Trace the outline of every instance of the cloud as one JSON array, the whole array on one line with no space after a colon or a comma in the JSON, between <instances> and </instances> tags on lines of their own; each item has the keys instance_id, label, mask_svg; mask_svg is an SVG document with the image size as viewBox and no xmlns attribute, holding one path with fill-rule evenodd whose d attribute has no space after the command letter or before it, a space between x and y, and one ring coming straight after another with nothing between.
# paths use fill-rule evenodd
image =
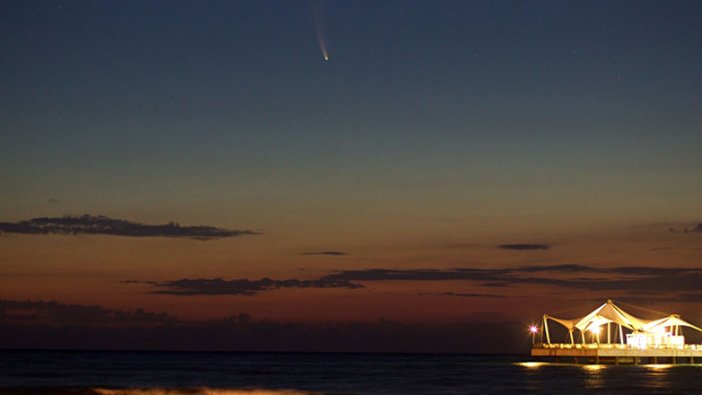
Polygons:
<instances>
[{"instance_id":1,"label":"cloud","mask_svg":"<svg viewBox=\"0 0 702 395\"><path fill-rule=\"evenodd\" d=\"M695 224L689 223L679 223L675 224L661 224L667 226L670 233L680 233L684 234L691 233L702 233L702 223Z\"/></svg>"},{"instance_id":2,"label":"cloud","mask_svg":"<svg viewBox=\"0 0 702 395\"><path fill-rule=\"evenodd\" d=\"M702 299L702 292L685 292L670 298L670 301L688 303L699 303Z\"/></svg>"},{"instance_id":3,"label":"cloud","mask_svg":"<svg viewBox=\"0 0 702 395\"><path fill-rule=\"evenodd\" d=\"M49 198L48 201L48 203L53 204L59 204L60 202L60 200L56 198Z\"/></svg>"},{"instance_id":4,"label":"cloud","mask_svg":"<svg viewBox=\"0 0 702 395\"><path fill-rule=\"evenodd\" d=\"M546 244L519 243L514 244L503 244L498 246L498 248L509 250L525 251L528 250L546 250L550 248L550 245Z\"/></svg>"},{"instance_id":5,"label":"cloud","mask_svg":"<svg viewBox=\"0 0 702 395\"><path fill-rule=\"evenodd\" d=\"M685 292L669 295L662 295L659 293L654 291L652 292L641 291L637 292L629 292L617 297L617 301L641 305L654 305L662 303L698 303L702 302L702 292Z\"/></svg>"},{"instance_id":6,"label":"cloud","mask_svg":"<svg viewBox=\"0 0 702 395\"><path fill-rule=\"evenodd\" d=\"M244 313L225 318L202 321L166 321L155 325L145 325L143 316L172 317L163 313L140 313L118 311L96 306L64 305L56 302L0 301L0 314L8 312L15 317L20 314L11 312L19 307L21 311L36 319L8 319L0 315L0 349L60 349L226 351L311 352L494 353L523 353L528 351L530 339L524 335L524 324L502 318L493 313L469 315L462 322L448 323L405 323L386 320L337 323L330 322L314 323L298 323L257 320ZM68 319L57 317L56 312L63 311L88 312L76 315L81 319ZM131 372L114 371L118 378L126 380ZM108 319L104 316L129 317L125 319ZM44 314L51 311L47 319Z\"/></svg>"},{"instance_id":7,"label":"cloud","mask_svg":"<svg viewBox=\"0 0 702 395\"><path fill-rule=\"evenodd\" d=\"M439 269L413 269L401 270L377 269L340 271L321 278L321 279L356 281L441 281L464 280L474 282L481 286L500 287L523 285L544 285L560 287L568 289L578 289L596 291L633 291L646 290L660 292L685 292L702 290L702 269L692 268L630 267L615 267L605 268L571 264L563 265L530 266L494 269L459 268L438 270Z\"/></svg>"},{"instance_id":8,"label":"cloud","mask_svg":"<svg viewBox=\"0 0 702 395\"><path fill-rule=\"evenodd\" d=\"M138 237L173 237L203 240L250 235L256 235L261 234L250 230L232 230L208 226L182 226L177 223L172 222L160 225L152 225L133 222L101 216L84 215L82 216L45 217L34 218L30 220L14 222L0 222L0 233L44 235L48 234L81 235L104 235Z\"/></svg>"},{"instance_id":9,"label":"cloud","mask_svg":"<svg viewBox=\"0 0 702 395\"><path fill-rule=\"evenodd\" d=\"M157 313L147 312L140 308L133 311L123 311L106 309L95 305L91 306L68 304L63 304L53 301L22 301L0 300L0 322L4 323L44 325L154 325L173 324L179 322L179 318L163 313Z\"/></svg>"},{"instance_id":10,"label":"cloud","mask_svg":"<svg viewBox=\"0 0 702 395\"><path fill-rule=\"evenodd\" d=\"M300 254L303 255L319 255L338 256L342 256L349 255L345 252L341 251L316 251L311 252L304 252Z\"/></svg>"},{"instance_id":11,"label":"cloud","mask_svg":"<svg viewBox=\"0 0 702 395\"><path fill-rule=\"evenodd\" d=\"M504 298L504 295L485 294L477 293L466 293L446 292L434 293L428 292L420 293L420 295L441 296L452 296L456 297L477 298Z\"/></svg>"},{"instance_id":12,"label":"cloud","mask_svg":"<svg viewBox=\"0 0 702 395\"><path fill-rule=\"evenodd\" d=\"M238 279L232 280L224 280L220 278L214 279L181 279L177 280L153 283L155 286L163 289L152 292L158 294L164 294L184 296L193 295L253 295L259 292L279 289L284 288L343 288L354 289L363 288L361 284L356 284L346 280L325 279L305 280L294 279L280 280L274 280L269 278L265 278L258 280Z\"/></svg>"},{"instance_id":13,"label":"cloud","mask_svg":"<svg viewBox=\"0 0 702 395\"><path fill-rule=\"evenodd\" d=\"M446 270L432 269L405 269L407 270L385 269L349 270L336 272L322 278L326 279L356 281L386 281L391 280L414 281L434 281L457 280L488 281L495 281L504 279L504 276L510 274L511 269L486 269L459 268Z\"/></svg>"},{"instance_id":14,"label":"cloud","mask_svg":"<svg viewBox=\"0 0 702 395\"><path fill-rule=\"evenodd\" d=\"M562 265L525 266L502 268L404 269L381 269L343 270L314 279L302 280L298 279L276 280L265 278L258 280L241 279L225 280L221 278L207 279L182 279L162 282L127 280L123 283L142 283L149 284L156 288L153 294L165 294L182 296L195 295L252 295L262 292L285 288L340 288L355 289L364 288L364 282L400 281L411 282L466 281L482 287L498 288L539 285L569 290L600 291L610 296L647 291L657 295L664 295L669 298L676 294L680 301L693 301L693 297L688 296L702 291L702 269L692 268L670 268L637 266L629 267L597 267L575 264L560 264ZM500 298L505 296L493 294L448 292L426 293L434 295L481 298Z\"/></svg>"}]
</instances>

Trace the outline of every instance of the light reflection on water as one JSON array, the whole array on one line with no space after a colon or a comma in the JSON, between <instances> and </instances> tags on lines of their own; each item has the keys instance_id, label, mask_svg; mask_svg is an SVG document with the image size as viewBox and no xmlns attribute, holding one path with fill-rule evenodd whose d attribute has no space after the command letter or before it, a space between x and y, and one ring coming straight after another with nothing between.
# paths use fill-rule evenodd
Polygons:
<instances>
[{"instance_id":1,"label":"light reflection on water","mask_svg":"<svg viewBox=\"0 0 702 395\"><path fill-rule=\"evenodd\" d=\"M675 365L669 364L647 364L649 365L644 365L646 368L654 370L663 370L668 369L674 366Z\"/></svg>"},{"instance_id":2,"label":"light reflection on water","mask_svg":"<svg viewBox=\"0 0 702 395\"><path fill-rule=\"evenodd\" d=\"M98 388L92 390L101 395L310 395L315 393L289 390L250 389L221 389L205 388L183 389L146 388L144 389L102 389Z\"/></svg>"},{"instance_id":3,"label":"light reflection on water","mask_svg":"<svg viewBox=\"0 0 702 395\"><path fill-rule=\"evenodd\" d=\"M646 376L647 380L647 385L652 388L667 388L671 385L671 381L669 375L670 370L676 366L669 364L651 364L649 365L645 365L647 372Z\"/></svg>"},{"instance_id":4,"label":"light reflection on water","mask_svg":"<svg viewBox=\"0 0 702 395\"><path fill-rule=\"evenodd\" d=\"M587 390L601 390L606 389L615 393L629 393L632 387L648 388L655 393L664 393L675 388L689 391L687 380L679 380L686 377L698 369L702 369L702 365L668 364L620 365L556 363L528 361L530 362L517 362L513 365L523 368L523 372L529 377L528 383L530 388L550 388L549 383L555 383L568 378L580 382L583 388ZM699 393L697 392L684 392L688 393Z\"/></svg>"},{"instance_id":5,"label":"light reflection on water","mask_svg":"<svg viewBox=\"0 0 702 395\"><path fill-rule=\"evenodd\" d=\"M528 362L520 362L514 363L518 366L521 366L527 368L533 369L538 368L547 364L546 362L545 362L526 361Z\"/></svg>"},{"instance_id":6,"label":"light reflection on water","mask_svg":"<svg viewBox=\"0 0 702 395\"><path fill-rule=\"evenodd\" d=\"M591 372L595 372L606 368L606 365L600 364L585 364L587 365L582 365L582 368L587 371Z\"/></svg>"},{"instance_id":7,"label":"light reflection on water","mask_svg":"<svg viewBox=\"0 0 702 395\"><path fill-rule=\"evenodd\" d=\"M594 389L603 388L605 383L603 371L606 369L606 365L596 364L588 364L586 365L582 365L583 370L587 373L584 379L584 387L588 389Z\"/></svg>"}]
</instances>

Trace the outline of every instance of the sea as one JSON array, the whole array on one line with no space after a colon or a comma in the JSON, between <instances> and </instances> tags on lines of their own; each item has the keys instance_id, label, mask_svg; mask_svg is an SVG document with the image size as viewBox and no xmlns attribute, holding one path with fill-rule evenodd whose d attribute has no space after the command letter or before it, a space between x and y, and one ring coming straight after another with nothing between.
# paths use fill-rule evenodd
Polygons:
<instances>
[{"instance_id":1,"label":"sea","mask_svg":"<svg viewBox=\"0 0 702 395\"><path fill-rule=\"evenodd\" d=\"M398 354L184 352L44 351L15 351L1 350L0 355L0 394L40 394L165 395L196 394L200 395L363 394L653 394L702 394L702 365L582 365L539 363L524 355L456 355Z\"/></svg>"}]
</instances>

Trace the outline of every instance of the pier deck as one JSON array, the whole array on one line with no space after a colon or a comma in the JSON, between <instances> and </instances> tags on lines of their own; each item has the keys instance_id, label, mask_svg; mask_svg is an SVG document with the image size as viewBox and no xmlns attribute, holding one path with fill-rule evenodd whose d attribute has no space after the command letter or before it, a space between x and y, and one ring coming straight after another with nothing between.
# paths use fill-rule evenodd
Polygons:
<instances>
[{"instance_id":1,"label":"pier deck","mask_svg":"<svg viewBox=\"0 0 702 395\"><path fill-rule=\"evenodd\" d=\"M637 348L631 345L619 344L536 344L532 346L531 355L536 358L551 359L557 361L567 361L593 363L635 364L642 363L702 363L702 345L684 345L676 347L663 347Z\"/></svg>"}]
</instances>

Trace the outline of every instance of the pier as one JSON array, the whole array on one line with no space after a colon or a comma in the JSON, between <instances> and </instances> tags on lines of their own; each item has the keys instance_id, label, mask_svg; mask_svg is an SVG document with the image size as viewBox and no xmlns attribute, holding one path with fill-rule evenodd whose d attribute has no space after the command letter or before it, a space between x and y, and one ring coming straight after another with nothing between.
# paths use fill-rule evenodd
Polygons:
<instances>
[{"instance_id":1,"label":"pier","mask_svg":"<svg viewBox=\"0 0 702 395\"><path fill-rule=\"evenodd\" d=\"M534 344L530 354L536 358L559 362L611 364L689 364L702 363L702 345L685 345L680 348L638 348L624 344L546 344Z\"/></svg>"},{"instance_id":2,"label":"pier","mask_svg":"<svg viewBox=\"0 0 702 395\"><path fill-rule=\"evenodd\" d=\"M556 362L573 363L617 364L689 364L702 363L702 344L686 344L682 329L684 327L695 331L702 332L700 328L682 319L676 314L671 314L652 320L638 318L624 311L611 300L609 300L586 316L574 319L565 319L544 315L541 327L531 326L532 344L531 354L534 358ZM559 324L560 328L566 330L566 343L553 342L549 322ZM536 342L536 333L540 333L540 341Z\"/></svg>"}]
</instances>

